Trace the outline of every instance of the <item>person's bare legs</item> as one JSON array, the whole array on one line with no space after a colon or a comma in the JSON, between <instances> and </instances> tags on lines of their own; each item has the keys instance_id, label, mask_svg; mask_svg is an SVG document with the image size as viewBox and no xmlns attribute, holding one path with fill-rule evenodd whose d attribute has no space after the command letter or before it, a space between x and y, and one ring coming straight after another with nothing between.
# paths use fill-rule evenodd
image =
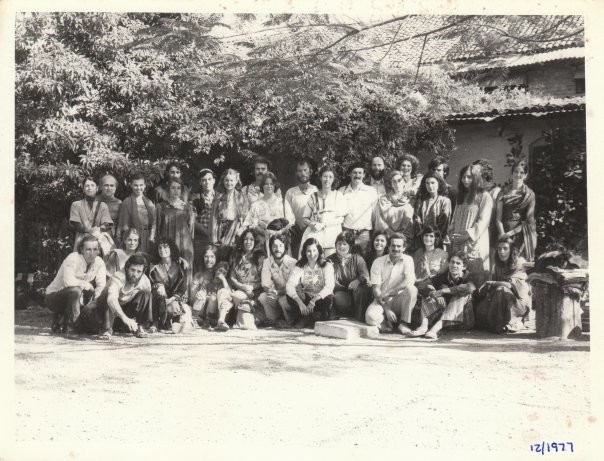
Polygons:
<instances>
[{"instance_id":1,"label":"person's bare legs","mask_svg":"<svg viewBox=\"0 0 604 461\"><path fill-rule=\"evenodd\" d=\"M439 319L425 335L426 338L432 339L436 339L438 338L438 334L441 330L443 327L443 321Z\"/></svg>"}]
</instances>

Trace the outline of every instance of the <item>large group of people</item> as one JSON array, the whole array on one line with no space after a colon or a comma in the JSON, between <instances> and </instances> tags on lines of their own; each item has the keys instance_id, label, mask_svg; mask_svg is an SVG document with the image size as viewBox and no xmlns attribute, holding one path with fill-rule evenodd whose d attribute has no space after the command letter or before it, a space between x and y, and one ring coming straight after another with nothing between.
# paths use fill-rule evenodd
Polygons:
<instances>
[{"instance_id":1,"label":"large group of people","mask_svg":"<svg viewBox=\"0 0 604 461\"><path fill-rule=\"evenodd\" d=\"M405 153L388 169L382 157L374 157L368 166L357 162L349 167L347 178L338 178L334 168L326 164L317 171L318 186L310 183L314 167L304 158L295 164L297 185L283 192L267 158L255 158L253 183L242 186L240 172L229 167L218 177L212 169L201 169L196 187L185 186L178 162L167 165L164 181L147 194L147 179L139 173L130 178L131 195L121 201L115 197L118 180L109 174L98 181L88 176L83 183L83 199L72 204L69 221L75 233L74 252L66 258L46 292L46 305L54 312L52 329L56 332L97 334L99 339L109 339L114 331L129 331L139 338L158 331L177 332L200 327L222 332L234 328L308 328L319 320L349 318L378 327L381 332L397 331L406 336L436 338L442 328L479 328L498 333L521 329L531 306L525 268L526 262L534 260L536 242L535 195L526 184L527 166L522 160L513 164L509 183L502 188L494 187L492 167L483 159L461 168L457 189L447 183L448 164L441 156L432 159L425 174L420 174L418 158Z\"/></svg>"}]
</instances>

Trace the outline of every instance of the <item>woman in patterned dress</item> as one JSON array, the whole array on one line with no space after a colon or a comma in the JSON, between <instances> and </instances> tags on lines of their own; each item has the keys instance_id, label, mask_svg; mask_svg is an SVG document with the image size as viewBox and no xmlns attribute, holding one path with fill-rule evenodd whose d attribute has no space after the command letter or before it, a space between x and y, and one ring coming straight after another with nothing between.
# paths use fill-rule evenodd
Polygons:
<instances>
[{"instance_id":1,"label":"woman in patterned dress","mask_svg":"<svg viewBox=\"0 0 604 461\"><path fill-rule=\"evenodd\" d=\"M181 199L181 195L183 184L178 178L169 179L167 184L169 189L169 193L168 200L158 204L156 210L156 224L154 232L156 232L151 234L150 241L163 237L172 239L178 248L180 255L186 260L188 267L188 273L193 266L194 251L193 246L194 224L195 213L191 205L185 202Z\"/></svg>"},{"instance_id":2,"label":"woman in patterned dress","mask_svg":"<svg viewBox=\"0 0 604 461\"><path fill-rule=\"evenodd\" d=\"M403 183L403 176L401 172L397 170L389 170L384 178L384 184L386 189L386 193L380 196L373 216L374 228L376 230L385 231L389 236L395 233L402 233L406 238L406 242L411 242L413 237L413 208L410 203L409 198L404 192Z\"/></svg>"},{"instance_id":3,"label":"woman in patterned dress","mask_svg":"<svg viewBox=\"0 0 604 461\"><path fill-rule=\"evenodd\" d=\"M211 242L215 245L222 248L228 247L232 247L241 231L243 222L247 214L249 207L246 197L240 192L241 186L240 175L235 169L227 169L222 175L217 186L217 192L212 207L212 211L210 227L211 231Z\"/></svg>"},{"instance_id":4,"label":"woman in patterned dress","mask_svg":"<svg viewBox=\"0 0 604 461\"><path fill-rule=\"evenodd\" d=\"M448 235L451 246L450 254L460 251L465 252L468 260L467 269L473 279L476 286L481 286L488 276L489 270L489 234L488 230L493 206L491 195L482 188L482 173L480 165L467 165L460 170L457 203L449 226Z\"/></svg>"},{"instance_id":5,"label":"woman in patterned dress","mask_svg":"<svg viewBox=\"0 0 604 461\"><path fill-rule=\"evenodd\" d=\"M422 246L416 250L413 257L416 277L416 282L420 282L424 280L435 276L438 274L447 270L448 256L447 252L437 246L440 239L439 231L430 226L426 226L421 233Z\"/></svg>"},{"instance_id":6,"label":"woman in patterned dress","mask_svg":"<svg viewBox=\"0 0 604 461\"><path fill-rule=\"evenodd\" d=\"M280 231L268 230L267 227L272 220L285 218L284 211L283 200L278 192L280 191L280 186L275 175L271 172L267 172L263 177L260 184L260 187L263 194L258 200L252 203L243 224L245 228L249 227L254 229L257 233L261 245L270 239L270 236L275 234L279 235L285 233L289 227L285 227Z\"/></svg>"}]
</instances>

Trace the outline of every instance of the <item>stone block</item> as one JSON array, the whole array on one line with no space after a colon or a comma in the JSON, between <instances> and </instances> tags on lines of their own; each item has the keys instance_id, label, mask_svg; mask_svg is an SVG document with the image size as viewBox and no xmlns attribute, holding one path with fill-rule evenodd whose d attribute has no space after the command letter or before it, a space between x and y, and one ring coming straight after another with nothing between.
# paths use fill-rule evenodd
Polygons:
<instances>
[{"instance_id":1,"label":"stone block","mask_svg":"<svg viewBox=\"0 0 604 461\"><path fill-rule=\"evenodd\" d=\"M367 325L353 320L341 319L343 320L323 321L319 321L315 323L314 331L316 335L340 339L371 338L379 336L379 331L377 327Z\"/></svg>"}]
</instances>

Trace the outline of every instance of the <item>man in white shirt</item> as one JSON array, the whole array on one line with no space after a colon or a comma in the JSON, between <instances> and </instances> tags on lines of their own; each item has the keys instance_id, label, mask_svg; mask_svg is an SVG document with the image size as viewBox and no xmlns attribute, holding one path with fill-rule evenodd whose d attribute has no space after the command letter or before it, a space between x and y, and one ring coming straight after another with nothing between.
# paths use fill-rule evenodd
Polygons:
<instances>
[{"instance_id":1,"label":"man in white shirt","mask_svg":"<svg viewBox=\"0 0 604 461\"><path fill-rule=\"evenodd\" d=\"M147 336L144 326L151 327L153 321L151 303L151 282L144 273L147 266L146 258L140 254L134 254L128 258L123 272L116 272L98 298L83 308L80 316L75 326L75 330L79 333L94 334L100 334L99 339L107 340L111 338L113 331L126 332L133 332L135 336L141 338Z\"/></svg>"},{"instance_id":2,"label":"man in white shirt","mask_svg":"<svg viewBox=\"0 0 604 461\"><path fill-rule=\"evenodd\" d=\"M369 244L372 227L372 215L378 199L378 193L374 187L364 184L365 170L362 164L356 163L351 166L349 170L350 184L339 189L346 199L348 204L348 213L345 217L342 225L344 231L350 231L355 240L355 244L364 252Z\"/></svg>"},{"instance_id":3,"label":"man in white shirt","mask_svg":"<svg viewBox=\"0 0 604 461\"><path fill-rule=\"evenodd\" d=\"M251 184L244 186L241 191L247 199L249 205L250 205L264 196L260 189L260 185L264 175L269 171L271 165L269 161L265 158L261 156L257 156L254 161L254 173L255 181Z\"/></svg>"},{"instance_id":4,"label":"man in white shirt","mask_svg":"<svg viewBox=\"0 0 604 461\"><path fill-rule=\"evenodd\" d=\"M317 187L309 183L312 173L312 168L310 162L305 159L297 161L296 168L296 177L298 185L289 189L286 193L284 202L285 212L285 218L289 220L294 220L295 222L289 230L290 236L290 240L291 254L298 255L302 237L306 227L304 220L304 214L308 201L313 193L318 191Z\"/></svg>"},{"instance_id":5,"label":"man in white shirt","mask_svg":"<svg viewBox=\"0 0 604 461\"><path fill-rule=\"evenodd\" d=\"M86 235L80 242L76 252L72 253L66 257L53 281L46 289L45 304L53 313L52 331L72 334L74 331L74 325L80 314L81 307L88 298L98 298L106 284L106 269L105 264L99 256L99 243L97 238L91 235Z\"/></svg>"},{"instance_id":6,"label":"man in white shirt","mask_svg":"<svg viewBox=\"0 0 604 461\"><path fill-rule=\"evenodd\" d=\"M403 335L412 332L410 327L412 311L415 306L417 298L417 289L414 285L415 281L414 263L412 257L404 254L405 244L405 236L395 232L390 238L389 254L378 258L373 262L370 273L370 280L373 287L374 300L369 306L366 312L365 319L367 324L379 327L381 332L391 332L394 325L398 324L398 329Z\"/></svg>"},{"instance_id":7,"label":"man in white shirt","mask_svg":"<svg viewBox=\"0 0 604 461\"><path fill-rule=\"evenodd\" d=\"M383 180L383 178L385 171L385 163L382 157L377 156L372 158L370 168L370 178L369 185L375 188L379 196L383 195L386 192Z\"/></svg>"},{"instance_id":8,"label":"man in white shirt","mask_svg":"<svg viewBox=\"0 0 604 461\"><path fill-rule=\"evenodd\" d=\"M291 325L295 319L288 314L289 305L286 296L286 283L296 263L295 259L287 254L287 239L281 235L274 235L269 239L270 256L264 260L261 272L261 283L264 291L259 297L259 302L264 309L264 318L257 318L257 322L263 322L267 325L274 325L280 327L286 327Z\"/></svg>"}]
</instances>

